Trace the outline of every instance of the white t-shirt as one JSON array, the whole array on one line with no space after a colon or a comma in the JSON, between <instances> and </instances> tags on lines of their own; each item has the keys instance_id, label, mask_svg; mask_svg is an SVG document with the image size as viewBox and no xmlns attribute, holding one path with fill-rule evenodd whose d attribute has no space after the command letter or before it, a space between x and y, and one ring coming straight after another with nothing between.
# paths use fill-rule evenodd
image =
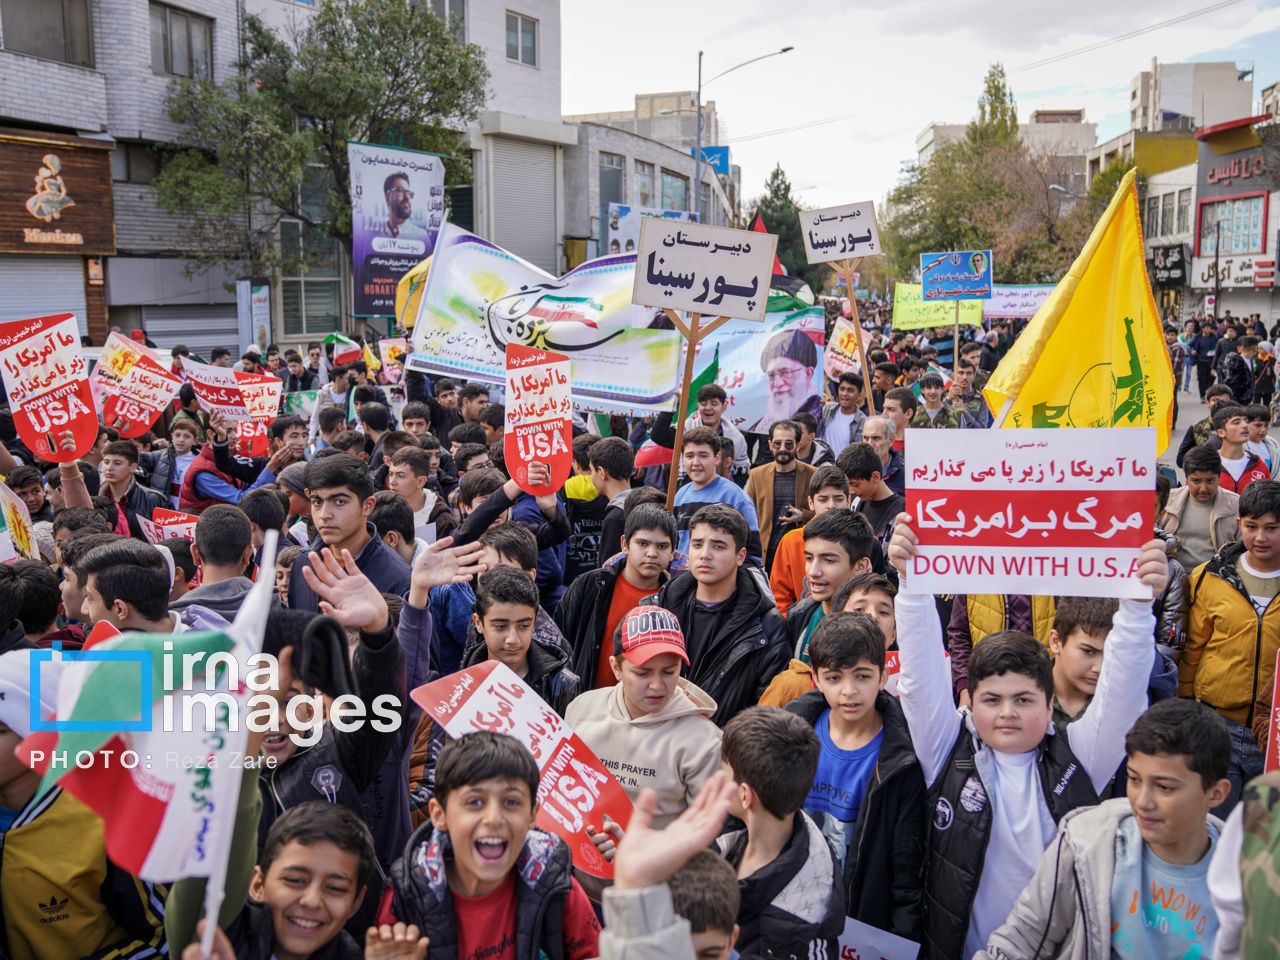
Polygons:
<instances>
[{"instance_id":1,"label":"white t-shirt","mask_svg":"<svg viewBox=\"0 0 1280 960\"><path fill-rule=\"evenodd\" d=\"M1005 922L1019 895L1030 882L1044 852L1055 836L1056 828L1041 791L1036 766L1036 751L1020 754L1009 754L992 750L997 776L995 796L990 798L993 820L982 872L980 877L966 936L964 956L971 957L985 950L989 936Z\"/></svg>"},{"instance_id":2,"label":"white t-shirt","mask_svg":"<svg viewBox=\"0 0 1280 960\"><path fill-rule=\"evenodd\" d=\"M1271 465L1271 452L1265 442L1255 441L1248 441L1245 445L1245 452L1257 455L1270 469Z\"/></svg>"},{"instance_id":3,"label":"white t-shirt","mask_svg":"<svg viewBox=\"0 0 1280 960\"><path fill-rule=\"evenodd\" d=\"M824 432L823 439L833 450L842 450L849 445L850 431L854 417L853 413L846 414L837 410Z\"/></svg>"},{"instance_id":4,"label":"white t-shirt","mask_svg":"<svg viewBox=\"0 0 1280 960\"><path fill-rule=\"evenodd\" d=\"M1245 455L1238 459L1234 459L1220 458L1224 469L1228 472L1234 480L1238 481L1242 475L1248 463L1249 459L1247 451Z\"/></svg>"}]
</instances>

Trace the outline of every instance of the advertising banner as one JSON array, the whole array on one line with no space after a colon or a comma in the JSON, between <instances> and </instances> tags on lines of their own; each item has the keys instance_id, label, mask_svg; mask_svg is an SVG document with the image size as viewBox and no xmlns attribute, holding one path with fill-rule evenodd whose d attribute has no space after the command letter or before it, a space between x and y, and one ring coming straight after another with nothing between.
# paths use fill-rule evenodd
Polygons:
<instances>
[{"instance_id":1,"label":"advertising banner","mask_svg":"<svg viewBox=\"0 0 1280 960\"><path fill-rule=\"evenodd\" d=\"M1250 255L1214 256L1194 257L1192 264L1190 287L1213 290L1217 287L1227 289L1270 287L1274 285L1275 255Z\"/></svg>"},{"instance_id":2,"label":"advertising banner","mask_svg":"<svg viewBox=\"0 0 1280 960\"><path fill-rule=\"evenodd\" d=\"M401 277L424 258L432 254L444 217L444 161L435 154L348 141L352 218L354 316L394 316L396 286Z\"/></svg>"},{"instance_id":3,"label":"advertising banner","mask_svg":"<svg viewBox=\"0 0 1280 960\"><path fill-rule=\"evenodd\" d=\"M992 265L991 250L921 253L921 277L922 297L926 302L983 299L990 299L992 287Z\"/></svg>"},{"instance_id":4,"label":"advertising banner","mask_svg":"<svg viewBox=\"0 0 1280 960\"><path fill-rule=\"evenodd\" d=\"M682 338L660 312L631 303L635 256L609 256L586 262L559 279L453 224L445 224L438 243L414 328L409 368L496 384L506 383L505 347L509 342L565 354L570 357L575 410L586 412L618 412L642 416L672 407Z\"/></svg>"},{"instance_id":5,"label":"advertising banner","mask_svg":"<svg viewBox=\"0 0 1280 960\"><path fill-rule=\"evenodd\" d=\"M677 211L612 203L608 205L606 221L600 246L601 255L610 254L635 254L638 243L642 218L655 217L685 222L697 221L695 215L692 211Z\"/></svg>"},{"instance_id":6,"label":"advertising banner","mask_svg":"<svg viewBox=\"0 0 1280 960\"><path fill-rule=\"evenodd\" d=\"M632 302L652 307L684 310L700 314L763 321L767 304L777 244L777 236L692 223L676 224L648 217L642 221Z\"/></svg>"},{"instance_id":7,"label":"advertising banner","mask_svg":"<svg viewBox=\"0 0 1280 960\"><path fill-rule=\"evenodd\" d=\"M0 364L16 429L25 444L37 457L56 462L68 462L77 459L92 447L97 437L98 420L87 376L88 370L82 355L78 325L74 315L69 313L0 324ZM74 449L62 449L59 434L71 431Z\"/></svg>"},{"instance_id":8,"label":"advertising banner","mask_svg":"<svg viewBox=\"0 0 1280 960\"><path fill-rule=\"evenodd\" d=\"M993 285L991 298L981 303L981 313L984 318L1007 319L1033 317L1055 288L1053 284L1047 285Z\"/></svg>"},{"instance_id":9,"label":"advertising banner","mask_svg":"<svg viewBox=\"0 0 1280 960\"><path fill-rule=\"evenodd\" d=\"M452 739L482 729L515 737L531 751L542 773L537 796L539 807L535 825L558 835L569 845L575 865L594 876L611 879L614 871L585 833L588 823L599 830L605 815L625 828L630 820L633 804L607 768L555 712L506 665L496 661L486 661L410 691L410 696Z\"/></svg>"},{"instance_id":10,"label":"advertising banner","mask_svg":"<svg viewBox=\"0 0 1280 960\"><path fill-rule=\"evenodd\" d=\"M976 594L997 580L1006 593L1151 599L1151 590L1135 576L1142 545L1152 538L1156 430L1152 429L1037 429L975 431L907 430L906 498L920 545L903 584L910 593Z\"/></svg>"},{"instance_id":11,"label":"advertising banner","mask_svg":"<svg viewBox=\"0 0 1280 960\"><path fill-rule=\"evenodd\" d=\"M156 361L135 341L112 331L90 376L91 390L101 409L103 423L117 430L122 438L129 439L141 436L148 431L181 387L182 380Z\"/></svg>"},{"instance_id":12,"label":"advertising banner","mask_svg":"<svg viewBox=\"0 0 1280 960\"><path fill-rule=\"evenodd\" d=\"M1163 288L1174 288L1186 285L1189 277L1188 270L1187 248L1185 244L1175 244L1177 245L1152 247L1148 263L1154 285Z\"/></svg>"},{"instance_id":13,"label":"advertising banner","mask_svg":"<svg viewBox=\"0 0 1280 960\"><path fill-rule=\"evenodd\" d=\"M808 263L815 263L872 256L882 253L876 221L874 202L868 201L817 210L800 212L800 224Z\"/></svg>"},{"instance_id":14,"label":"advertising banner","mask_svg":"<svg viewBox=\"0 0 1280 960\"><path fill-rule=\"evenodd\" d=\"M504 448L504 461L512 478L522 490L534 496L552 494L562 486L572 471L572 447L570 363L566 356L508 342L506 349L506 370ZM528 467L534 461L548 464L550 474L547 485L535 485L528 480Z\"/></svg>"},{"instance_id":15,"label":"advertising banner","mask_svg":"<svg viewBox=\"0 0 1280 960\"><path fill-rule=\"evenodd\" d=\"M951 327L955 321L955 302L924 301L919 284L907 284L899 282L894 286L893 301L892 328L896 331L912 330L933 327ZM960 301L960 324L965 325L981 325L984 305L981 301Z\"/></svg>"},{"instance_id":16,"label":"advertising banner","mask_svg":"<svg viewBox=\"0 0 1280 960\"><path fill-rule=\"evenodd\" d=\"M723 415L741 429L766 434L773 422L804 412L820 418L822 408L825 330L825 313L822 307L810 307L802 310L767 314L763 325L745 320L730 321L700 341L697 346L698 358L708 358L700 363L695 359L695 370L705 371L708 363L714 362L719 366L714 381L724 388L728 396L728 407Z\"/></svg>"}]
</instances>

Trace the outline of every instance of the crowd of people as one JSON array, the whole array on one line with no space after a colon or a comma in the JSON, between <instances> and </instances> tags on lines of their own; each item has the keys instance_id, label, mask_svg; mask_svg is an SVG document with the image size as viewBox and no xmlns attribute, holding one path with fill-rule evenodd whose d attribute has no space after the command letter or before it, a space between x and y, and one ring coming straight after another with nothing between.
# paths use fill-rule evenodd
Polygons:
<instances>
[{"instance_id":1,"label":"crowd of people","mask_svg":"<svg viewBox=\"0 0 1280 960\"><path fill-rule=\"evenodd\" d=\"M681 435L672 508L665 495L670 468L635 465L645 441L674 447L672 416L575 418L571 476L555 494L530 496L505 469L504 410L489 386L400 370L408 401L395 411L363 360L335 365L324 350L245 352L241 369L280 375L286 392L318 391L310 420L284 412L269 423L265 456L241 456L234 426L205 411L189 383L149 433L129 441L105 424L80 460L55 465L37 460L0 410L0 473L29 510L42 557L0 566L0 956L17 960L122 960L199 955L203 880L147 883L110 861L96 814L17 759L34 714L51 714L58 684L30 685L33 648L79 649L96 627L164 634L226 627L260 577L274 578L277 602L266 620L264 647L281 654L278 725L250 735L228 870L214 956L221 960L639 958L836 957L849 918L920 945L922 958L1256 957L1273 952L1280 909L1275 830L1280 778L1263 774L1280 627L1280 460L1259 382L1244 396L1234 360L1203 390L1212 413L1189 429L1178 458L1186 480L1155 479L1156 525L1137 571L1152 600L1005 595L932 596L901 591L917 542L904 494L906 428L990 428L981 390L1017 334L1003 322L986 329L872 332L866 373L841 373L820 411L773 422L764 435L734 424L722 386L702 386ZM635 804L630 823L588 822L584 829L615 873L610 884L575 868L565 841L535 826L541 771L519 740L483 730L450 740L407 692L488 660L508 666L583 739ZM337 694L397 702L396 729L335 723L328 712ZM158 507L197 515L192 537L149 542L145 528ZM273 530L283 546L264 569L263 544ZM527 485L547 483L547 465L532 463ZM1236 358L1256 359L1246 331ZM323 731L300 745L303 723Z\"/></svg>"}]
</instances>

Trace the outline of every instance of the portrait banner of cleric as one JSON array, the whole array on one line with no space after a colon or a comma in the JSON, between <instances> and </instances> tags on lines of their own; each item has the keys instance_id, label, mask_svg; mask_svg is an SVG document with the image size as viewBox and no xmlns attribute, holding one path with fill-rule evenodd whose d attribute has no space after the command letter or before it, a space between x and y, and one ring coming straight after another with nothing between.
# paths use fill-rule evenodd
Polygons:
<instances>
[{"instance_id":1,"label":"portrait banner of cleric","mask_svg":"<svg viewBox=\"0 0 1280 960\"><path fill-rule=\"evenodd\" d=\"M750 432L767 434L772 424L779 420L789 419L798 413L808 413L818 418L822 411L821 397L814 385L814 375L818 362L818 351L812 339L804 332L797 330L784 330L769 339L761 356L761 367L766 380L767 409L764 415L746 430Z\"/></svg>"}]
</instances>

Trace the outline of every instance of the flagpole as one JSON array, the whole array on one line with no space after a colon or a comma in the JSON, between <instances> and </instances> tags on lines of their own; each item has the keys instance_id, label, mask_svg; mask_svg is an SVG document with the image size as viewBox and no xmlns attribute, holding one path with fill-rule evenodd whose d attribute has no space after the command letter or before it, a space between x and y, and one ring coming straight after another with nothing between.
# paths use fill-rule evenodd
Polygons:
<instances>
[{"instance_id":1,"label":"flagpole","mask_svg":"<svg viewBox=\"0 0 1280 960\"><path fill-rule=\"evenodd\" d=\"M952 376L954 377L958 369L960 342L960 335L959 331L960 319L960 302L957 298L955 302L955 314L953 340Z\"/></svg>"}]
</instances>

